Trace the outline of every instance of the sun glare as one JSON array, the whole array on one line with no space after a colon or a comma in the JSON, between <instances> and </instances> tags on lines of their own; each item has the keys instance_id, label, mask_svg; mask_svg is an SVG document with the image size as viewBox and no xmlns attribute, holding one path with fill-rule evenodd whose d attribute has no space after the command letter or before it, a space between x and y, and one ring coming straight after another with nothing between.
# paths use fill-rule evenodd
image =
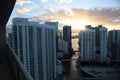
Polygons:
<instances>
[{"instance_id":1,"label":"sun glare","mask_svg":"<svg viewBox=\"0 0 120 80\"><path fill-rule=\"evenodd\" d=\"M74 21L66 20L64 23L67 25L71 25L72 27L72 29L77 29L84 30L86 28L83 26L87 25L91 25L89 24L91 23L86 20Z\"/></svg>"}]
</instances>

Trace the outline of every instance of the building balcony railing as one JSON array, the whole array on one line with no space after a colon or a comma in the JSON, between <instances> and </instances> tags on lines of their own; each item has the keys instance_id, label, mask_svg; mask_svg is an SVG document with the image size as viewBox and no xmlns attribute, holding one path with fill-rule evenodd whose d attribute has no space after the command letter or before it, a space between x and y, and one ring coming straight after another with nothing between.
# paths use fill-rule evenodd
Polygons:
<instances>
[{"instance_id":1,"label":"building balcony railing","mask_svg":"<svg viewBox=\"0 0 120 80\"><path fill-rule=\"evenodd\" d=\"M33 80L33 79L29 73L28 73L26 69L17 56L9 45L9 44L6 43L5 46L3 46L0 52L0 69L3 71L0 71L0 80Z\"/></svg>"}]
</instances>

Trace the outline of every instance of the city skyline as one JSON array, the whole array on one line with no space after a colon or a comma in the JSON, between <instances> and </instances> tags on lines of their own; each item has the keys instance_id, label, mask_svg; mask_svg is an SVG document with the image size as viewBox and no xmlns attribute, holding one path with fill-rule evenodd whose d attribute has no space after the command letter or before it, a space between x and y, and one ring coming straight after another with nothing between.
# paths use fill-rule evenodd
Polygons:
<instances>
[{"instance_id":1,"label":"city skyline","mask_svg":"<svg viewBox=\"0 0 120 80\"><path fill-rule=\"evenodd\" d=\"M35 80L38 80L42 78L44 80L48 80L67 78L67 76L65 76L65 74L72 75L68 73L72 73L75 72L75 75L79 75L80 72L77 69L81 69L92 76L96 78L100 78L102 77L106 79L107 77L103 75L112 75L108 73L107 74L107 70L110 71L110 73L116 69L111 69L112 67L110 64L112 65L112 61L113 61L111 53L113 54L112 50L113 51L116 50L118 51L114 54L119 56L119 45L118 43L112 44L114 43L111 44L115 46L117 45L116 49L110 49L111 50L110 52L107 48L108 41L107 40L108 35L107 34L107 28L101 25L99 25L96 27L95 28L90 25L85 26L86 30L81 30L78 37L75 37L79 39L80 40L74 44L79 44L78 51L75 50L71 51L70 50L70 54L66 54L69 53L69 50L68 51L64 49L58 48L61 49L57 51L57 48L58 44L56 44L56 32L57 30L55 26L53 26L57 23L52 23L50 22L42 24L40 24L37 22L32 21L28 21L28 18L15 18L13 19L12 32L9 36L9 43L12 47L15 52L20 59L23 64ZM68 46L69 41L74 38L70 38L71 30L71 26L63 26L63 40L69 39L66 42L68 43L61 42L60 47L68 48L71 47L71 50L75 46L69 45ZM106 69L106 72L102 71L100 72L101 76L99 76L99 74L94 75L94 72L95 71L98 71L101 65L103 67L102 69ZM74 67L70 69L70 65L67 65L66 67L69 69L64 69L65 67L66 61L63 60L71 60L72 64ZM108 77L110 78L119 78L117 71L113 73L115 75ZM82 65L87 62L89 62L89 64L88 69L85 69ZM91 66L92 66L96 67L96 66L100 61L100 66L97 67L98 68L98 69L92 69ZM119 32L116 37L112 38L120 41L119 36ZM76 78L81 77L85 77L83 76L76 76L76 77L73 74L70 78L74 77ZM115 56L115 59L113 60L119 60L119 58ZM89 69L90 67L93 71L89 73ZM107 69L106 68L107 66L104 65L109 65L109 66L109 68ZM65 35L70 36L68 37L64 36ZM109 39L113 37L109 36ZM77 55L77 51L78 52L79 55ZM59 75L63 75L64 76L59 76ZM13 35L11 36L10 36L11 34ZM75 60L75 62L72 61ZM75 71L76 68L77 71ZM75 58L72 57L74 56ZM12 39L12 43L11 42ZM61 63L62 61L62 65Z\"/></svg>"},{"instance_id":2,"label":"city skyline","mask_svg":"<svg viewBox=\"0 0 120 80\"><path fill-rule=\"evenodd\" d=\"M1 0L1 19L0 26L1 24L0 35L0 64L1 62L0 69L1 69L0 76L0 80L58 80L85 80L89 79L91 80L95 79L108 80L119 80L120 78L120 20L120 0ZM11 33L8 32L10 29ZM15 2L16 6L14 7ZM11 14L12 11L12 16Z\"/></svg>"},{"instance_id":3,"label":"city skyline","mask_svg":"<svg viewBox=\"0 0 120 80\"><path fill-rule=\"evenodd\" d=\"M10 25L12 20L12 18L17 17L27 17L32 20L37 21L58 21L59 23L59 28L62 28L64 24L65 25L69 25L72 26L72 29L83 29L83 25L84 26L89 24L95 26L101 24L108 28L110 29L108 30L115 29L120 29L120 15L120 4L119 6L120 1L118 0L95 0L75 0L34 0L36 1L28 0L17 0L17 2L12 14L8 23L8 25Z\"/></svg>"}]
</instances>

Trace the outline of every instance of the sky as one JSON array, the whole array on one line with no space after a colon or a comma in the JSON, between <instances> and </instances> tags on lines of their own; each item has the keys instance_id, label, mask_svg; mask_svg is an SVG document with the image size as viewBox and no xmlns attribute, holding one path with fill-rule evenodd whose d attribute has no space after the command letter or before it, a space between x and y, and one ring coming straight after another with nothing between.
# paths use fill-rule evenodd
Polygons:
<instances>
[{"instance_id":1,"label":"sky","mask_svg":"<svg viewBox=\"0 0 120 80\"><path fill-rule=\"evenodd\" d=\"M9 20L7 26L8 24L8 26L12 24L12 20L14 17L18 17L29 18L29 20L42 22L47 21L58 21L59 23L59 29L63 29L61 28L65 25L71 25L72 27L72 29L84 29L84 26L87 25L97 26L97 25L101 24L109 29L109 30L114 29L120 29L120 0L17 0L16 4Z\"/></svg>"}]
</instances>

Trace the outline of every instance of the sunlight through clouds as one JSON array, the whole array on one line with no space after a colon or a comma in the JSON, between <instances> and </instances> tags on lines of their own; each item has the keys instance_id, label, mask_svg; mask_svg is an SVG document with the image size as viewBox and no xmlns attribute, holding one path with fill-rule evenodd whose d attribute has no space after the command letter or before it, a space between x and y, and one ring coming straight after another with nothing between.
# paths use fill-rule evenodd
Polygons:
<instances>
[{"instance_id":1,"label":"sunlight through clouds","mask_svg":"<svg viewBox=\"0 0 120 80\"><path fill-rule=\"evenodd\" d=\"M55 13L47 13L37 16L36 15L36 19L42 21L41 19L47 20L50 21L58 21L63 24L70 24L70 25L78 27L79 26L83 26L87 24L88 25L94 25L92 26L100 24L107 26L115 26L117 28L118 28L117 25L119 25L120 23L120 19L119 21L120 17L120 12L119 14L120 8L118 10L118 8L115 10L112 9L114 8L104 8L98 9L94 8L91 10L92 9L85 10L87 9L82 9L74 8L70 9L66 8L67 9L62 8L61 10ZM37 19L38 18L40 19Z\"/></svg>"},{"instance_id":2,"label":"sunlight through clouds","mask_svg":"<svg viewBox=\"0 0 120 80\"><path fill-rule=\"evenodd\" d=\"M92 25L96 25L101 24L107 26L113 26L117 28L120 28L118 27L120 24L120 5L118 5L120 2L120 1L116 0L109 0L111 2L107 3L108 1L108 0L17 0L15 8L13 12L12 18L15 17L20 17L22 16L30 18L37 21L59 21L61 25L62 24L67 24L66 20L70 20L72 23L73 21L72 25L76 25L77 26L83 24L81 23L86 23L85 19L86 20ZM105 5L102 3L106 3Z\"/></svg>"}]
</instances>

